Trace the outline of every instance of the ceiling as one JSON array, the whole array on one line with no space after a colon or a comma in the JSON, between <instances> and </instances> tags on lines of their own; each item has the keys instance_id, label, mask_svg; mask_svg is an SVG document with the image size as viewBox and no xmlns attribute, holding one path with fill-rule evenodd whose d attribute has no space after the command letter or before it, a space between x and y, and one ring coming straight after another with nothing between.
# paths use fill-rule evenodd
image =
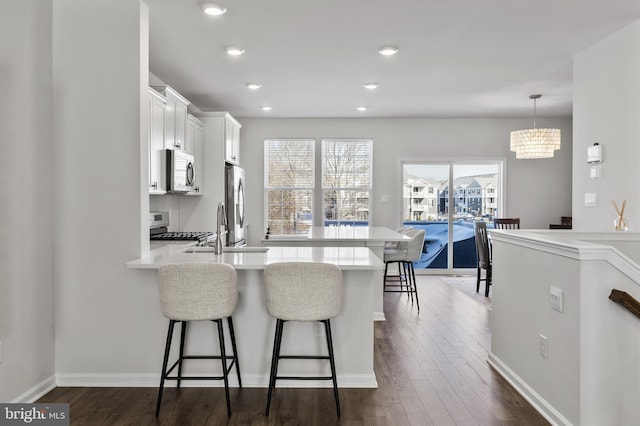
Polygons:
<instances>
[{"instance_id":1,"label":"ceiling","mask_svg":"<svg viewBox=\"0 0 640 426\"><path fill-rule=\"evenodd\" d=\"M532 115L533 104L528 95L538 93L543 95L537 104L538 116L572 116L572 58L576 54L640 17L640 0L317 0L143 0L149 5L150 25L150 72L173 87L203 111L225 110L238 117L522 117ZM226 15L216 17L203 14L201 3L218 3L228 8ZM383 57L377 50L384 45L396 45L400 51L392 57ZM239 46L247 51L241 57L230 57L223 50L228 46ZM363 83L380 82L380 87L372 92L364 88ZM246 82L259 82L263 86L254 92L246 88ZM270 112L260 110L263 105L273 106ZM369 107L364 113L355 109L362 105Z\"/></svg>"}]
</instances>

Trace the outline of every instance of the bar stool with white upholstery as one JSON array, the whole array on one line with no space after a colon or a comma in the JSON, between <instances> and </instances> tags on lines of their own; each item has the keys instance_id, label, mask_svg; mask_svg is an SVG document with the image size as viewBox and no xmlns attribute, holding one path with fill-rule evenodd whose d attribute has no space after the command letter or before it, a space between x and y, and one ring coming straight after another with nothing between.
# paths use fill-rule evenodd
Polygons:
<instances>
[{"instance_id":1,"label":"bar stool with white upholstery","mask_svg":"<svg viewBox=\"0 0 640 426\"><path fill-rule=\"evenodd\" d=\"M407 245L406 241L396 241L392 242L387 242L384 247L384 256L385 268L383 278L383 283L393 280L399 282L400 287L402 288L402 284L406 282L406 269L402 263L398 258L398 254L406 254ZM398 274L388 274L388 266L392 263L397 263L398 269ZM406 235L414 229L411 227L401 227L395 230L397 232Z\"/></svg>"},{"instance_id":2,"label":"bar stool with white upholstery","mask_svg":"<svg viewBox=\"0 0 640 426\"><path fill-rule=\"evenodd\" d=\"M238 301L237 273L231 265L208 263L181 263L165 265L159 268L158 279L162 314L170 320L168 330L155 416L159 415L165 380L177 380L178 390L182 380L224 380L228 416L231 416L228 375L235 364L239 387L242 388L232 316ZM187 335L188 321L214 321L217 325L220 355L188 356L183 353ZM222 376L182 376L182 361L192 359L220 359L222 364ZM168 369L167 366L175 323L181 323L180 347L178 360ZM230 357L226 352L222 319L227 318L233 353ZM178 371L176 376L169 376L177 366Z\"/></svg>"},{"instance_id":3,"label":"bar stool with white upholstery","mask_svg":"<svg viewBox=\"0 0 640 426\"><path fill-rule=\"evenodd\" d=\"M418 311L420 309L419 304L417 286L413 262L419 260L422 253L426 231L423 229L410 229L404 234L412 238L411 240L394 250L385 250L384 256L385 266L385 272L388 264L396 262L402 265L402 270L405 276L400 278L399 284L388 284L386 274L384 277L384 292L406 292L409 297L410 294L412 302L414 294Z\"/></svg>"},{"instance_id":4,"label":"bar stool with white upholstery","mask_svg":"<svg viewBox=\"0 0 640 426\"><path fill-rule=\"evenodd\" d=\"M285 262L266 265L264 272L264 277L267 312L277 320L276 325L266 412L268 417L273 390L277 379L300 380L332 380L338 417L340 417L340 407L330 321L340 313L342 300L342 272L338 266L332 264L312 262ZM288 321L318 321L324 323L328 356L292 355L280 355L284 323ZM332 375L328 377L306 377L278 376L278 367L280 359L320 359L329 360Z\"/></svg>"}]
</instances>

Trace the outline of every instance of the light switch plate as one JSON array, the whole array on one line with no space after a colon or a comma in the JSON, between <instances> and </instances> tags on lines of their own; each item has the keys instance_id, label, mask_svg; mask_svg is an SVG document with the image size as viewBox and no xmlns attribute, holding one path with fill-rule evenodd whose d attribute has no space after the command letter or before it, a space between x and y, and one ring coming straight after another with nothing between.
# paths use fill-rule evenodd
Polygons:
<instances>
[{"instance_id":1,"label":"light switch plate","mask_svg":"<svg viewBox=\"0 0 640 426\"><path fill-rule=\"evenodd\" d=\"M594 165L596 166L591 166L589 170L590 175L590 179L593 180L601 179L602 175L602 166L600 165Z\"/></svg>"},{"instance_id":2,"label":"light switch plate","mask_svg":"<svg viewBox=\"0 0 640 426\"><path fill-rule=\"evenodd\" d=\"M552 308L557 311L563 312L563 293L562 289L552 286L551 285L550 291L549 301Z\"/></svg>"},{"instance_id":3,"label":"light switch plate","mask_svg":"<svg viewBox=\"0 0 640 426\"><path fill-rule=\"evenodd\" d=\"M597 205L597 193L585 193L585 197L584 201L585 203L585 207L596 207Z\"/></svg>"}]
</instances>

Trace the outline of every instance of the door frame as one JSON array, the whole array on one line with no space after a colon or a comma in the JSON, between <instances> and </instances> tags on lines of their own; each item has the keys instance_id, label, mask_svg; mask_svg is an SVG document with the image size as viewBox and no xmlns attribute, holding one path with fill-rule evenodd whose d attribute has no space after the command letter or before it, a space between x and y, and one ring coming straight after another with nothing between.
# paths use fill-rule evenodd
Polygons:
<instances>
[{"instance_id":1,"label":"door frame","mask_svg":"<svg viewBox=\"0 0 640 426\"><path fill-rule=\"evenodd\" d=\"M458 165L465 165L495 163L498 167L498 186L497 190L499 195L498 202L498 210L501 217L507 217L506 201L507 187L506 181L507 167L506 157L402 157L397 159L396 174L396 188L400 188L397 192L400 196L396 198L396 210L395 219L396 227L402 226L403 220L403 168L404 164L449 165L449 178L451 183L453 177L453 166ZM453 269L453 244L450 243L453 236L453 209L449 208L449 218L448 225L449 243L447 249L447 269L418 269L415 273L424 274L466 274L475 273L475 269L469 268ZM449 190L448 201L449 206L453 206L453 191Z\"/></svg>"}]
</instances>

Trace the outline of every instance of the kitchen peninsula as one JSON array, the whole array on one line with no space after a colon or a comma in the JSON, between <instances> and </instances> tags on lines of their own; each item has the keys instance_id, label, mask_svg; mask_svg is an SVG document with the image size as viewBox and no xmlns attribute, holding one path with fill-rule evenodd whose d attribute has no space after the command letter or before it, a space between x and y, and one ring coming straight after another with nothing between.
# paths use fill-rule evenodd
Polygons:
<instances>
[{"instance_id":1,"label":"kitchen peninsula","mask_svg":"<svg viewBox=\"0 0 640 426\"><path fill-rule=\"evenodd\" d=\"M238 252L228 252L218 255L208 252L189 252L189 247L178 244L168 244L150 252L139 259L127 263L127 268L155 271L162 265L177 262L210 262L231 264L237 270L240 296L237 308L233 316L238 346L238 353L244 386L266 387L268 383L275 320L269 316L266 310L262 280L262 272L265 266L272 263L296 261L303 262L323 262L337 264L343 271L343 300L341 314L332 321L332 328L339 385L343 387L377 387L373 363L373 320L374 302L378 289L378 284L384 265L367 247L277 247L251 248ZM324 348L324 336L315 322L286 324L288 329L283 342L283 349L290 353L314 353ZM281 367L282 375L325 375L329 366L322 362L305 362L290 360ZM212 351L208 346L209 340L202 337L211 335L210 323L195 323L189 330L200 338L191 339L189 351L194 353ZM303 386L323 387L328 385L323 381L289 382L283 381L283 386Z\"/></svg>"}]
</instances>

